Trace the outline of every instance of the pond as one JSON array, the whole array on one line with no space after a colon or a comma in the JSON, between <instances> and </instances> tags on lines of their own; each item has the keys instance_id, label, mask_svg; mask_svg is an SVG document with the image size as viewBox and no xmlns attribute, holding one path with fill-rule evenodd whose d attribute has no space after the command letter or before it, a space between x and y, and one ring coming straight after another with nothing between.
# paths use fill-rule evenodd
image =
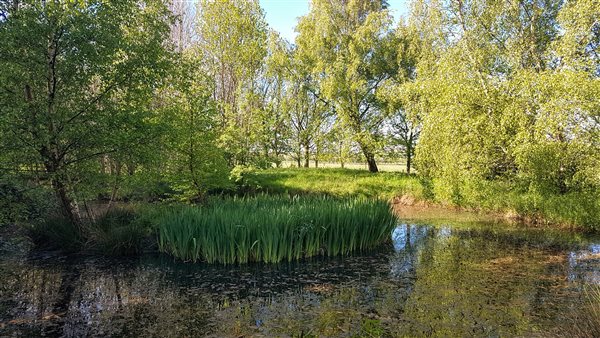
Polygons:
<instances>
[{"instance_id":1,"label":"pond","mask_svg":"<svg viewBox=\"0 0 600 338\"><path fill-rule=\"evenodd\" d=\"M600 240L575 233L528 228L495 222L443 220L429 220L425 223L404 219L392 233L393 242L376 250L347 257L312 259L294 263L233 265L229 266L182 263L164 255L150 254L132 259L112 259L93 257L73 257L47 252L17 253L5 250L0 259L0 336L59 336L72 337L95 336L191 337L200 336L230 337L249 336L453 336L527 336L568 335L572 332L589 333L586 316L590 303L587 290L600 285Z\"/></svg>"}]
</instances>

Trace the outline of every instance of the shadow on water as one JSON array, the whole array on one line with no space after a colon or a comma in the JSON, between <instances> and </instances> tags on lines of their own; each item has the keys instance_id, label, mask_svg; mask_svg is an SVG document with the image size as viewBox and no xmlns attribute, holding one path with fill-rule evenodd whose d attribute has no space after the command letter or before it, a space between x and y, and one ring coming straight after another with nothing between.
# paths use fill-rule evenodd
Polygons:
<instances>
[{"instance_id":1,"label":"shadow on water","mask_svg":"<svg viewBox=\"0 0 600 338\"><path fill-rule=\"evenodd\" d=\"M182 263L162 255L148 255L134 259L106 259L95 257L67 257L49 253L38 253L26 259L12 259L9 254L0 258L0 336L142 336L146 337L215 336L410 336L432 335L455 336L554 335L560 328L557 323L572 323L573 313L581 310L586 302L583 289L587 285L600 283L600 240L573 233L520 228L514 226L476 222L455 224L400 224L392 234L392 243L370 252L347 257L311 259L293 263L228 266Z\"/></svg>"}]
</instances>

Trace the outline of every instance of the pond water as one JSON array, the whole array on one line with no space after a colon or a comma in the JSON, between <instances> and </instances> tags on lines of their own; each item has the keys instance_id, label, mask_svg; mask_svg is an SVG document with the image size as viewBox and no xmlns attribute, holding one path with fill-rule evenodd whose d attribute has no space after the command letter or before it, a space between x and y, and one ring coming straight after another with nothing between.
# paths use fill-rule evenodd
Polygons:
<instances>
[{"instance_id":1,"label":"pond water","mask_svg":"<svg viewBox=\"0 0 600 338\"><path fill-rule=\"evenodd\" d=\"M393 242L372 252L328 259L322 258L274 265L258 264L227 266L182 263L162 255L147 255L133 259L110 259L94 257L71 257L53 253L17 253L5 250L0 258L0 336L59 336L72 337L95 336L191 337L202 336L228 337L253 336L474 336L568 336L573 328L586 333L585 313L589 310L590 302L584 291L600 283L600 240L573 233L535 229L485 222L430 221L426 224L404 221L393 232Z\"/></svg>"}]
</instances>

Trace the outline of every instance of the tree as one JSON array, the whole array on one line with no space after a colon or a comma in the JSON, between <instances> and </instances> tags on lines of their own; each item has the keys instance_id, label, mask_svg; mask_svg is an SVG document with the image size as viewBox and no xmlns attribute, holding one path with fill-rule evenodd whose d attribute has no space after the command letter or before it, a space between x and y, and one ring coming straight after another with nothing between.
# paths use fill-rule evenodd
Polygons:
<instances>
[{"instance_id":1,"label":"tree","mask_svg":"<svg viewBox=\"0 0 600 338\"><path fill-rule=\"evenodd\" d=\"M319 98L331 104L343 124L352 131L354 140L359 144L371 172L378 172L375 157L381 137L381 125L385 117L376 96L376 92L384 81L392 74L396 73L395 64L395 54L390 33L392 20L385 8L385 2L362 0L340 1L316 0L311 3L311 12L301 19L297 28L299 34L296 41L301 59L306 59L311 66L311 74L319 84Z\"/></svg>"},{"instance_id":2,"label":"tree","mask_svg":"<svg viewBox=\"0 0 600 338\"><path fill-rule=\"evenodd\" d=\"M264 19L264 14L257 0L224 0L218 1L200 0L197 26L198 40L196 47L204 62L205 71L215 83L213 94L220 116L220 144L227 154L231 165L249 163L253 148L255 148L253 130L259 96L258 84L266 55L267 25Z\"/></svg>"},{"instance_id":3,"label":"tree","mask_svg":"<svg viewBox=\"0 0 600 338\"><path fill-rule=\"evenodd\" d=\"M598 103L594 98L598 89L597 59L594 48L598 40L597 11L588 12L592 3L586 1L565 3L555 0L534 2L518 1L498 2L482 0L474 1L417 1L412 17L418 25L425 52L417 65L415 88L419 94L415 97L427 108L421 116L423 126L416 154L420 174L442 178L447 184L448 192L460 199L459 184L466 180L518 180L531 189L542 189L563 194L598 181L595 170L598 154L596 137Z\"/></svg>"},{"instance_id":4,"label":"tree","mask_svg":"<svg viewBox=\"0 0 600 338\"><path fill-rule=\"evenodd\" d=\"M219 133L216 105L212 99L211 82L200 67L201 60L189 50L181 53L177 63L169 76L169 84L162 89L160 104L157 108L160 112L166 128L163 134L164 140L157 140L157 146L163 145L161 156L164 165L159 167L164 175L175 190L181 193L182 197L189 200L202 200L209 191L213 190L222 189L228 186L229 169L223 152L217 145Z\"/></svg>"},{"instance_id":5,"label":"tree","mask_svg":"<svg viewBox=\"0 0 600 338\"><path fill-rule=\"evenodd\" d=\"M414 23L406 26L401 21L397 28L393 43L397 49L397 73L392 75L382 84L380 89L377 93L378 98L389 117L387 128L393 143L399 145L406 160L406 172L410 174L417 141L421 130L420 119L426 110L425 103L420 96L419 90L415 83L417 75L417 65L420 60L424 43L419 36L419 30Z\"/></svg>"},{"instance_id":6,"label":"tree","mask_svg":"<svg viewBox=\"0 0 600 338\"><path fill-rule=\"evenodd\" d=\"M169 64L169 55L164 43L169 31L170 13L160 0L109 2L91 0L72 2L46 1L30 1L14 2L14 6L2 8L0 24L0 37L3 47L0 53L0 111L0 125L2 137L2 148L9 153L9 164L18 167L33 164L43 165L45 178L50 182L60 201L63 213L74 223L80 224L81 218L78 206L77 187L90 171L98 171L99 158L106 155L117 155L148 144L153 136L151 100L153 93Z\"/></svg>"}]
</instances>

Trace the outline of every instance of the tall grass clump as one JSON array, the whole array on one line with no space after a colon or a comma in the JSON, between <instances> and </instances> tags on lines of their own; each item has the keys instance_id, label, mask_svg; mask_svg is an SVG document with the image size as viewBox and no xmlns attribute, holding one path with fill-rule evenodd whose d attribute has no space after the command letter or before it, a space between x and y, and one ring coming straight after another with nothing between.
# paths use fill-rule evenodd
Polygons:
<instances>
[{"instance_id":1,"label":"tall grass clump","mask_svg":"<svg viewBox=\"0 0 600 338\"><path fill-rule=\"evenodd\" d=\"M44 220L36 223L29 227L28 228L28 234L34 244L38 247L50 249L59 249L68 252L73 252L78 251L84 246L86 239L78 227L69 220L63 217L57 216L52 216Z\"/></svg>"},{"instance_id":2,"label":"tall grass clump","mask_svg":"<svg viewBox=\"0 0 600 338\"><path fill-rule=\"evenodd\" d=\"M245 263L251 261L273 262L288 261L318 255L336 256L372 248L389 239L396 220L387 202L380 200L372 200L361 198L339 199L311 196L297 197L264 196L213 200L203 207L186 206L165 212L158 222L159 242L159 249L180 259L194 262L202 260L211 263Z\"/></svg>"},{"instance_id":3,"label":"tall grass clump","mask_svg":"<svg viewBox=\"0 0 600 338\"><path fill-rule=\"evenodd\" d=\"M102 213L95 219L85 219L81 226L77 226L63 217L57 216L50 217L29 227L29 236L37 247L42 248L58 249L67 252L90 251L112 256L132 255L141 253L148 247L156 246L153 234L152 223L146 214L140 214L133 209L115 208Z\"/></svg>"},{"instance_id":4,"label":"tall grass clump","mask_svg":"<svg viewBox=\"0 0 600 338\"><path fill-rule=\"evenodd\" d=\"M108 211L100 216L99 218L87 225L86 232L89 248L107 255L116 256L133 255L138 254L144 251L145 247L151 246L149 239L151 234L151 225L149 221L130 209L121 209L117 208Z\"/></svg>"}]
</instances>

